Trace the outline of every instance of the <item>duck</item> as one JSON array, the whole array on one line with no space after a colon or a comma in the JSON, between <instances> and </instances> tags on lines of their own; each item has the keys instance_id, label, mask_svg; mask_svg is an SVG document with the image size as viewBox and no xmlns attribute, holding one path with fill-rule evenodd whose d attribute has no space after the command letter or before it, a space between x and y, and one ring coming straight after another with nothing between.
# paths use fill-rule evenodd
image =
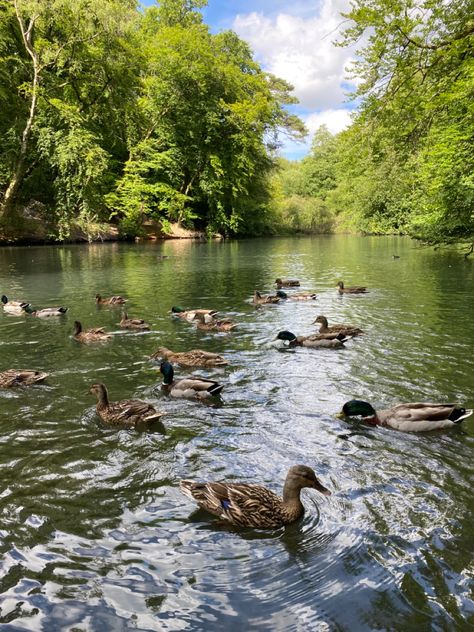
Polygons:
<instances>
[{"instance_id":1,"label":"duck","mask_svg":"<svg viewBox=\"0 0 474 632\"><path fill-rule=\"evenodd\" d=\"M107 298L102 298L101 294L96 294L95 299L96 304L101 305L121 305L126 303L127 301L128 300L123 297L118 295L109 297Z\"/></svg>"},{"instance_id":2,"label":"duck","mask_svg":"<svg viewBox=\"0 0 474 632\"><path fill-rule=\"evenodd\" d=\"M46 318L65 315L68 310L68 307L53 307L35 310L29 304L22 308L26 313L32 316L42 318Z\"/></svg>"},{"instance_id":3,"label":"duck","mask_svg":"<svg viewBox=\"0 0 474 632\"><path fill-rule=\"evenodd\" d=\"M278 289L281 289L283 287L299 287L300 285L300 281L298 280L282 280L281 278L277 278L275 281L276 286L277 285Z\"/></svg>"},{"instance_id":4,"label":"duck","mask_svg":"<svg viewBox=\"0 0 474 632\"><path fill-rule=\"evenodd\" d=\"M197 328L204 331L221 331L226 332L230 331L238 325L230 319L221 319L219 320L209 315L205 315L203 320L197 323Z\"/></svg>"},{"instance_id":5,"label":"duck","mask_svg":"<svg viewBox=\"0 0 474 632\"><path fill-rule=\"evenodd\" d=\"M123 311L121 320L119 326L124 329L148 331L150 330L150 326L142 319L134 318L128 318L128 315L126 311Z\"/></svg>"},{"instance_id":6,"label":"duck","mask_svg":"<svg viewBox=\"0 0 474 632\"><path fill-rule=\"evenodd\" d=\"M320 324L319 334L324 334L341 333L347 336L352 337L364 334L364 331L361 329L350 325L340 324L328 326L328 321L326 317L320 314L313 322L313 324Z\"/></svg>"},{"instance_id":7,"label":"duck","mask_svg":"<svg viewBox=\"0 0 474 632\"><path fill-rule=\"evenodd\" d=\"M357 294L366 293L368 292L367 287L360 286L356 287L345 287L343 281L339 281L337 285L339 294L341 295L344 294Z\"/></svg>"},{"instance_id":8,"label":"duck","mask_svg":"<svg viewBox=\"0 0 474 632\"><path fill-rule=\"evenodd\" d=\"M157 351L151 355L151 358L156 359L165 359L173 363L186 367L192 367L196 366L207 367L212 367L225 366L229 364L227 360L222 356L218 354L198 349L191 350L186 352L174 352L164 347L159 347Z\"/></svg>"},{"instance_id":9,"label":"duck","mask_svg":"<svg viewBox=\"0 0 474 632\"><path fill-rule=\"evenodd\" d=\"M315 300L317 297L316 293L300 293L296 294L288 295L282 290L277 290L276 294L279 299L283 300L300 301Z\"/></svg>"},{"instance_id":10,"label":"duck","mask_svg":"<svg viewBox=\"0 0 474 632\"><path fill-rule=\"evenodd\" d=\"M190 480L181 480L179 485L182 492L206 511L237 526L259 529L276 529L296 521L304 514L304 507L300 498L300 493L303 488L310 488L315 489L325 496L330 496L331 492L319 481L313 469L305 465L294 465L288 471L283 488L283 497L279 496L269 489L259 484L228 482L224 481L208 482L198 482Z\"/></svg>"},{"instance_id":11,"label":"duck","mask_svg":"<svg viewBox=\"0 0 474 632\"><path fill-rule=\"evenodd\" d=\"M0 372L0 387L4 388L8 388L17 386L30 385L44 381L49 375L48 373L29 369L11 369Z\"/></svg>"},{"instance_id":12,"label":"duck","mask_svg":"<svg viewBox=\"0 0 474 632\"><path fill-rule=\"evenodd\" d=\"M202 309L186 310L178 306L173 306L171 309L171 314L186 321L191 322L195 320L203 320L205 316L215 317L218 313L216 310Z\"/></svg>"},{"instance_id":13,"label":"duck","mask_svg":"<svg viewBox=\"0 0 474 632\"><path fill-rule=\"evenodd\" d=\"M373 426L383 426L407 432L421 432L452 427L457 425L473 414L473 410L462 407L458 407L454 404L443 404L418 402L410 403L402 403L389 408L376 411L370 403L359 400L350 400L344 404L339 416L344 417L361 416L363 421Z\"/></svg>"},{"instance_id":14,"label":"duck","mask_svg":"<svg viewBox=\"0 0 474 632\"><path fill-rule=\"evenodd\" d=\"M122 400L114 402L109 402L107 387L102 383L95 383L90 386L89 392L97 397L97 403L96 410L98 415L105 423L116 426L127 427L135 427L141 424L150 424L159 420L165 413L156 410L152 404L139 400Z\"/></svg>"},{"instance_id":15,"label":"duck","mask_svg":"<svg viewBox=\"0 0 474 632\"><path fill-rule=\"evenodd\" d=\"M10 301L6 295L1 295L1 303L2 301L4 311L11 314L20 315L24 313L24 309L30 304L25 301Z\"/></svg>"},{"instance_id":16,"label":"duck","mask_svg":"<svg viewBox=\"0 0 474 632\"><path fill-rule=\"evenodd\" d=\"M111 334L105 332L104 328L95 328L83 331L81 321L74 321L74 328L73 337L78 341L86 343L90 342L94 342L105 341L111 338Z\"/></svg>"},{"instance_id":17,"label":"duck","mask_svg":"<svg viewBox=\"0 0 474 632\"><path fill-rule=\"evenodd\" d=\"M310 348L315 348L338 349L345 348L344 344L348 339L342 334L340 334L334 338L318 338L318 335L298 336L289 331L285 330L279 332L269 346L279 349L293 348L299 346Z\"/></svg>"},{"instance_id":18,"label":"duck","mask_svg":"<svg viewBox=\"0 0 474 632\"><path fill-rule=\"evenodd\" d=\"M191 376L187 378L183 378L178 380L174 380L174 370L172 364L167 360L163 360L160 365L160 371L163 376L162 390L166 391L171 396L180 398L199 399L207 399L212 397L219 396L224 386L215 381L197 376Z\"/></svg>"},{"instance_id":19,"label":"duck","mask_svg":"<svg viewBox=\"0 0 474 632\"><path fill-rule=\"evenodd\" d=\"M251 303L260 305L263 304L278 304L280 301L280 297L273 295L263 295L255 289Z\"/></svg>"}]
</instances>

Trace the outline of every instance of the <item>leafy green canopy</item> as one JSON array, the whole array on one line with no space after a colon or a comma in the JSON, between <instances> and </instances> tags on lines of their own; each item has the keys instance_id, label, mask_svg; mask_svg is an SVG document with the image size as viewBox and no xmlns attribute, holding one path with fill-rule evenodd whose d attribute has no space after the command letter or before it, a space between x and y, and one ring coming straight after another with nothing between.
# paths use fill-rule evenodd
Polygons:
<instances>
[{"instance_id":1,"label":"leafy green canopy","mask_svg":"<svg viewBox=\"0 0 474 632\"><path fill-rule=\"evenodd\" d=\"M193 222L199 227L233 233L264 229L270 192L268 177L274 163L273 154L280 128L300 139L306 132L301 122L284 108L295 101L286 82L263 72L253 59L249 47L232 32L211 35L198 10L206 4L204 0L164 0L157 6L141 11L133 0L0 0L0 197L0 213L4 220L33 200L43 203L44 219L63 235L76 219L119 217L125 233L137 233L146 218L156 219L166 227L167 221Z\"/></svg>"}]
</instances>

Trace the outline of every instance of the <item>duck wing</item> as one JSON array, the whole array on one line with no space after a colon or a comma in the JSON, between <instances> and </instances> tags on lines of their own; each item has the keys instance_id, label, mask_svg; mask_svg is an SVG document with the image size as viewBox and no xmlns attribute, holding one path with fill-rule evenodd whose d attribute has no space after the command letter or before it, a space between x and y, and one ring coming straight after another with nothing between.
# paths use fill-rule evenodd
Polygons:
<instances>
[{"instance_id":1,"label":"duck wing","mask_svg":"<svg viewBox=\"0 0 474 632\"><path fill-rule=\"evenodd\" d=\"M199 505L210 513L226 519L234 524L245 527L262 528L273 528L281 525L283 520L281 510L282 502L280 498L270 490L262 486L253 484L213 482L209 483L199 483L184 480L180 482L180 487L184 494L196 501Z\"/></svg>"},{"instance_id":2,"label":"duck wing","mask_svg":"<svg viewBox=\"0 0 474 632\"><path fill-rule=\"evenodd\" d=\"M175 382L172 389L184 392L192 392L199 396L219 395L224 386L215 381L199 377L190 377L188 378L183 378Z\"/></svg>"},{"instance_id":3,"label":"duck wing","mask_svg":"<svg viewBox=\"0 0 474 632\"><path fill-rule=\"evenodd\" d=\"M390 413L390 416L401 421L413 421L411 422L423 421L436 422L446 420L453 422L460 421L470 415L473 411L459 407L454 404L443 404L414 402L408 403L400 404L386 411L381 411L377 414L380 416L384 412Z\"/></svg>"},{"instance_id":4,"label":"duck wing","mask_svg":"<svg viewBox=\"0 0 474 632\"><path fill-rule=\"evenodd\" d=\"M139 400L120 400L122 401L110 403L108 409L112 414L116 423L136 423L140 421L151 421L160 418L164 413L157 411L152 404Z\"/></svg>"}]
</instances>

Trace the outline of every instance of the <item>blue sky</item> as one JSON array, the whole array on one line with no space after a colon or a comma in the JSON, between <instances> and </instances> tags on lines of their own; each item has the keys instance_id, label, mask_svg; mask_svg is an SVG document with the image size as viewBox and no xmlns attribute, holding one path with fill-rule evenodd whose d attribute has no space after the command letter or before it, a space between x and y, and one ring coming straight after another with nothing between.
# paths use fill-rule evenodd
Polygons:
<instances>
[{"instance_id":1,"label":"blue sky","mask_svg":"<svg viewBox=\"0 0 474 632\"><path fill-rule=\"evenodd\" d=\"M356 55L353 49L335 47L333 43L341 29L343 19L339 12L349 10L349 0L236 0L208 0L208 5L204 10L204 19L213 32L232 28L243 39L249 43L257 60L263 68L289 81L295 88L295 94L301 103L294 110L305 122L311 134L305 143L284 142L281 153L292 160L306 155L310 146L312 133L323 123L335 134L350 124L350 112L355 106L347 100L347 92L355 88L348 80L348 66ZM143 4L148 5L154 4L153 0L144 0Z\"/></svg>"}]
</instances>

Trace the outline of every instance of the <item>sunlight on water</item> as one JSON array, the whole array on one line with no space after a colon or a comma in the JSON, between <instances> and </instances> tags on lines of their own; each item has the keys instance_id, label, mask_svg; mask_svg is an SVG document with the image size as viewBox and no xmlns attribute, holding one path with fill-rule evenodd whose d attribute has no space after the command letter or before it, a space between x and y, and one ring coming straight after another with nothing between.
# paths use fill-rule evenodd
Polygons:
<instances>
[{"instance_id":1,"label":"sunlight on water","mask_svg":"<svg viewBox=\"0 0 474 632\"><path fill-rule=\"evenodd\" d=\"M454 401L473 407L474 365L474 269L471 261L421 248L406 238L332 237L201 243L128 244L0 249L0 291L12 299L26 299L36 307L68 305L66 317L46 320L0 313L2 368L36 368L52 373L46 384L0 391L1 544L0 621L13 630L312 630L467 630L474 611L470 588L472 549L472 459L474 420L448 431L417 435L352 424L334 417L346 400L359 397L380 408L401 401ZM288 468L295 463L309 464L332 493L331 498L304 489L305 516L295 524L269 532L223 526L182 495L177 486L180 478L244 480L263 483L279 493ZM148 358L160 345L179 351L198 347L225 354L229 367L194 371L225 383L221 407L164 397L157 365ZM106 383L112 400L141 397L165 412L166 433L111 429L98 420L88 387L97 380ZM278 351L265 345L282 329L301 335L317 331L313 321L321 313L332 323L343 322L362 327L367 334L348 342L345 349ZM239 323L232 334L204 332L169 315L171 306L214 308ZM300 278L302 291L317 291L318 300L256 308L249 302L255 289L270 294L276 277ZM94 295L126 295L128 315L149 321L153 331L136 334L119 329L121 309L95 306ZM80 345L70 336L76 318L86 327L103 327L114 335L106 345ZM348 285L369 285L369 295L340 297L334 286L340 278ZM191 372L175 366L177 378Z\"/></svg>"}]
</instances>

